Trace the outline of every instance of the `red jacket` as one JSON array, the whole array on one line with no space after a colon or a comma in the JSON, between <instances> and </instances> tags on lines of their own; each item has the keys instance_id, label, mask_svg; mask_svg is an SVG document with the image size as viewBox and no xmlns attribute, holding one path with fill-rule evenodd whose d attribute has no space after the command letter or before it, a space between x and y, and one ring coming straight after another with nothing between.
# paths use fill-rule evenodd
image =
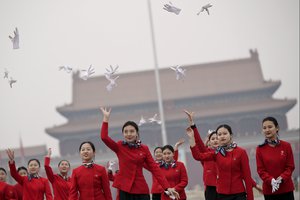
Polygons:
<instances>
[{"instance_id":1,"label":"red jacket","mask_svg":"<svg viewBox=\"0 0 300 200\"><path fill-rule=\"evenodd\" d=\"M14 187L17 193L18 199L19 200L23 200L23 189L22 185L21 185L18 183L14 185Z\"/></svg>"},{"instance_id":2,"label":"red jacket","mask_svg":"<svg viewBox=\"0 0 300 200\"><path fill-rule=\"evenodd\" d=\"M112 150L116 153L119 161L119 172L114 181L113 186L114 187L126 192L134 194L149 194L149 189L143 174L143 166L147 165L152 173L158 181L163 187L165 189L169 188L169 185L166 179L152 157L148 147L142 144L139 148L131 148L127 145L123 145L121 141L116 142L108 136L108 123L103 121L101 132L101 138L104 143Z\"/></svg>"},{"instance_id":3,"label":"red jacket","mask_svg":"<svg viewBox=\"0 0 300 200\"><path fill-rule=\"evenodd\" d=\"M18 200L17 192L16 191L14 187L4 182L0 182L0 200Z\"/></svg>"},{"instance_id":4,"label":"red jacket","mask_svg":"<svg viewBox=\"0 0 300 200\"><path fill-rule=\"evenodd\" d=\"M53 200L53 199L49 184L48 179L40 177L29 180L27 176L20 176L17 171L14 163L11 164L9 161L9 166L11 175L23 188L23 200L44 200L44 195L46 198L46 200Z\"/></svg>"},{"instance_id":5,"label":"red jacket","mask_svg":"<svg viewBox=\"0 0 300 200\"><path fill-rule=\"evenodd\" d=\"M88 168L84 166L80 166L74 169L72 173L70 193L69 196L69 200L112 200L111 192L110 189L109 182L106 170L104 167L93 163L93 167Z\"/></svg>"},{"instance_id":6,"label":"red jacket","mask_svg":"<svg viewBox=\"0 0 300 200\"><path fill-rule=\"evenodd\" d=\"M251 177L251 173L249 165L249 160L247 154L245 150L239 147L234 148L232 151L226 152L226 156L222 156L220 153L216 154L214 152L210 152L200 153L199 149L195 146L190 148L195 159L200 160L205 160L203 161L211 160L215 160L217 167L218 174L217 181L217 193L222 194L235 194L245 192L247 193L247 200L252 200L254 199L252 190L253 182Z\"/></svg>"},{"instance_id":7,"label":"red jacket","mask_svg":"<svg viewBox=\"0 0 300 200\"><path fill-rule=\"evenodd\" d=\"M68 176L66 181L62 176L61 176L57 174L54 174L50 165L50 159L49 157L45 157L44 164L45 170L49 181L51 182L53 190L54 198L54 200L68 200L70 187L71 186L71 182L69 177Z\"/></svg>"},{"instance_id":8,"label":"red jacket","mask_svg":"<svg viewBox=\"0 0 300 200\"><path fill-rule=\"evenodd\" d=\"M170 166L167 170L165 167L161 167L161 169L162 171L169 183L171 188L173 188L179 193L180 197L181 200L185 200L187 198L184 190L188 183L188 178L186 169L183 163L178 161L177 160L175 168L171 167ZM170 199L167 195L163 194L162 193L161 198L163 200L170 200Z\"/></svg>"},{"instance_id":9,"label":"red jacket","mask_svg":"<svg viewBox=\"0 0 300 200\"><path fill-rule=\"evenodd\" d=\"M267 144L256 149L256 155L257 171L260 177L263 181L263 193L268 195L271 194L279 194L294 191L294 186L292 181L291 176L295 168L294 159L292 150L291 145L287 142L280 140L280 144L274 147ZM272 193L271 181L273 177L275 179L280 176L284 179L283 180L279 188L276 192Z\"/></svg>"},{"instance_id":10,"label":"red jacket","mask_svg":"<svg viewBox=\"0 0 300 200\"><path fill-rule=\"evenodd\" d=\"M201 163L203 167L203 181L205 186L216 186L217 178L217 167L215 161L201 161ZM194 125L195 126L191 126L194 131L194 134L196 145L199 149L200 152L206 152L210 151L214 152L214 150L210 148L207 147L203 142L198 131L197 127Z\"/></svg>"},{"instance_id":11,"label":"red jacket","mask_svg":"<svg viewBox=\"0 0 300 200\"><path fill-rule=\"evenodd\" d=\"M112 170L110 173L108 170L108 175L109 181L112 181L113 182L115 178L115 177L117 174L118 173L113 174ZM119 190L117 190L116 196L116 200L117 200L121 199L119 197Z\"/></svg>"}]
</instances>

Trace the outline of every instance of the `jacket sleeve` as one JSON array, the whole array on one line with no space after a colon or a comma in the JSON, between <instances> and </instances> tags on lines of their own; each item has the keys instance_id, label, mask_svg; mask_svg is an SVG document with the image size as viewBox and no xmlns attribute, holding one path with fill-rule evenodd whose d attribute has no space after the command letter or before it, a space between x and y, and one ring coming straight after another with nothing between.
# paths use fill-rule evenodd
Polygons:
<instances>
[{"instance_id":1,"label":"jacket sleeve","mask_svg":"<svg viewBox=\"0 0 300 200\"><path fill-rule=\"evenodd\" d=\"M199 148L200 152L206 152L208 151L206 146L205 145L202 140L199 132L196 126L196 125L191 126L192 130L193 128L195 141L196 142L196 146Z\"/></svg>"},{"instance_id":2,"label":"jacket sleeve","mask_svg":"<svg viewBox=\"0 0 300 200\"><path fill-rule=\"evenodd\" d=\"M53 198L52 194L48 180L49 179L44 179L45 190L45 194L46 200L53 200Z\"/></svg>"},{"instance_id":3,"label":"jacket sleeve","mask_svg":"<svg viewBox=\"0 0 300 200\"><path fill-rule=\"evenodd\" d=\"M105 198L105 200L112 200L112 197L110 187L109 181L106 170L105 169L104 167L103 169L104 171L102 177L101 175L102 182L101 180L102 184L103 190Z\"/></svg>"},{"instance_id":4,"label":"jacket sleeve","mask_svg":"<svg viewBox=\"0 0 300 200\"><path fill-rule=\"evenodd\" d=\"M187 186L188 182L188 178L186 169L183 163L180 166L180 182L174 187L176 191L183 191L186 186Z\"/></svg>"},{"instance_id":5,"label":"jacket sleeve","mask_svg":"<svg viewBox=\"0 0 300 200\"><path fill-rule=\"evenodd\" d=\"M72 175L71 181L71 185L70 189L69 198L68 200L78 200L78 187L77 183L76 170L73 170Z\"/></svg>"},{"instance_id":6,"label":"jacket sleeve","mask_svg":"<svg viewBox=\"0 0 300 200\"><path fill-rule=\"evenodd\" d=\"M281 175L279 175L283 178L283 182L284 181L288 179L292 176L293 170L294 172L295 166L294 159L292 149L290 144L288 142L287 148L286 146L287 156L287 160L285 164L285 169Z\"/></svg>"},{"instance_id":7,"label":"jacket sleeve","mask_svg":"<svg viewBox=\"0 0 300 200\"><path fill-rule=\"evenodd\" d=\"M9 161L9 165L11 176L21 185L23 185L24 178L25 178L27 177L23 177L19 175L16 169L15 162L11 163Z\"/></svg>"},{"instance_id":8,"label":"jacket sleeve","mask_svg":"<svg viewBox=\"0 0 300 200\"><path fill-rule=\"evenodd\" d=\"M48 180L52 183L54 182L54 174L52 169L50 165L50 157L47 157L47 155L44 159L44 166L47 176Z\"/></svg>"},{"instance_id":9,"label":"jacket sleeve","mask_svg":"<svg viewBox=\"0 0 300 200\"><path fill-rule=\"evenodd\" d=\"M212 151L205 152L201 153L198 147L197 146L197 145L193 147L190 147L192 154L192 155L195 160L202 161L213 161L215 158L215 153Z\"/></svg>"},{"instance_id":10,"label":"jacket sleeve","mask_svg":"<svg viewBox=\"0 0 300 200\"><path fill-rule=\"evenodd\" d=\"M175 161L177 161L179 156L179 151L177 150L174 151L174 156L173 157Z\"/></svg>"},{"instance_id":11,"label":"jacket sleeve","mask_svg":"<svg viewBox=\"0 0 300 200\"><path fill-rule=\"evenodd\" d=\"M245 184L247 195L247 200L254 200L253 191L253 180L251 176L251 172L249 164L249 159L245 150L243 150L243 152L241 154L241 165L242 169L243 177Z\"/></svg>"},{"instance_id":12,"label":"jacket sleeve","mask_svg":"<svg viewBox=\"0 0 300 200\"><path fill-rule=\"evenodd\" d=\"M169 183L168 182L163 174L160 169L155 162L147 146L144 146L146 155L146 164L149 168L149 169L154 177L156 178L158 182L162 187L165 190L170 187Z\"/></svg>"},{"instance_id":13,"label":"jacket sleeve","mask_svg":"<svg viewBox=\"0 0 300 200\"><path fill-rule=\"evenodd\" d=\"M101 133L101 138L104 143L112 150L115 152L117 152L118 151L118 147L117 143L108 136L108 124L107 122L103 122L102 124Z\"/></svg>"},{"instance_id":14,"label":"jacket sleeve","mask_svg":"<svg viewBox=\"0 0 300 200\"><path fill-rule=\"evenodd\" d=\"M273 178L267 171L264 164L262 156L260 152L260 148L262 147L257 147L256 152L256 160L257 168L257 172L262 180L268 185L272 184L271 183L272 178Z\"/></svg>"}]
</instances>

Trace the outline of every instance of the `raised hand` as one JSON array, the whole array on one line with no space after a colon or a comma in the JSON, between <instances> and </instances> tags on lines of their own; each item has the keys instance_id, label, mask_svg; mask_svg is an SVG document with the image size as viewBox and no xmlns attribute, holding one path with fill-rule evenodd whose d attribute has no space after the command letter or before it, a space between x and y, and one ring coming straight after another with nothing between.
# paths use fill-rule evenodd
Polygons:
<instances>
[{"instance_id":1,"label":"raised hand","mask_svg":"<svg viewBox=\"0 0 300 200\"><path fill-rule=\"evenodd\" d=\"M10 149L7 149L6 152L11 163L14 161L14 151Z\"/></svg>"},{"instance_id":2,"label":"raised hand","mask_svg":"<svg viewBox=\"0 0 300 200\"><path fill-rule=\"evenodd\" d=\"M191 147L194 147L196 145L194 136L194 132L192 128L190 127L189 126L186 130L186 133L189 138L189 142Z\"/></svg>"},{"instance_id":3,"label":"raised hand","mask_svg":"<svg viewBox=\"0 0 300 200\"><path fill-rule=\"evenodd\" d=\"M187 114L187 115L189 123L190 126L194 125L194 112L190 112L186 110L183 111Z\"/></svg>"},{"instance_id":4,"label":"raised hand","mask_svg":"<svg viewBox=\"0 0 300 200\"><path fill-rule=\"evenodd\" d=\"M184 138L181 138L175 143L174 148L175 151L179 149L177 148L182 145L185 141Z\"/></svg>"},{"instance_id":5,"label":"raised hand","mask_svg":"<svg viewBox=\"0 0 300 200\"><path fill-rule=\"evenodd\" d=\"M108 122L109 120L110 115L111 111L111 108L107 109L109 108L104 107L100 107L101 112L102 110L103 118L103 122Z\"/></svg>"},{"instance_id":6,"label":"raised hand","mask_svg":"<svg viewBox=\"0 0 300 200\"><path fill-rule=\"evenodd\" d=\"M52 152L51 148L48 148L47 158L48 156L50 159Z\"/></svg>"}]
</instances>

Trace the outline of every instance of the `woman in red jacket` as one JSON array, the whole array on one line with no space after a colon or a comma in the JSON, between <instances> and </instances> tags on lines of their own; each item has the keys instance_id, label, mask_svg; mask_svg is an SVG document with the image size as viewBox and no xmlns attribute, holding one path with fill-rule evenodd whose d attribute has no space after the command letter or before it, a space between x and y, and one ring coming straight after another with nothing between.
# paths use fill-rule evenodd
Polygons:
<instances>
[{"instance_id":1,"label":"woman in red jacket","mask_svg":"<svg viewBox=\"0 0 300 200\"><path fill-rule=\"evenodd\" d=\"M266 117L262 122L262 130L265 136L265 140L263 144L259 145L256 150L256 155L257 171L260 177L263 181L263 192L265 200L275 200L279 199L290 200L294 200L294 193L293 195L294 186L291 177L295 167L292 149L290 144L287 142L279 139L278 135L279 129L278 123L276 119L272 117Z\"/></svg>"},{"instance_id":2,"label":"woman in red jacket","mask_svg":"<svg viewBox=\"0 0 300 200\"><path fill-rule=\"evenodd\" d=\"M178 193L173 189L169 185L166 179L152 157L148 147L140 143L139 136L138 127L136 123L132 121L129 121L124 124L122 129L124 141L120 141L116 142L108 136L108 123L110 115L111 109L101 108L103 116L103 121L101 131L101 139L109 148L115 152L118 158L119 162L119 172L114 181L113 186L114 187L120 190L120 200L149 200L150 198L148 185L147 184L142 171L144 166L147 166L157 180L162 186L164 190L169 192L174 195L178 199Z\"/></svg>"},{"instance_id":3,"label":"woman in red jacket","mask_svg":"<svg viewBox=\"0 0 300 200\"><path fill-rule=\"evenodd\" d=\"M29 175L27 177L19 175L16 169L14 158L14 151L7 149L7 154L9 158L9 166L11 175L23 188L23 200L44 200L44 196L47 200L53 200L52 195L49 184L48 179L39 176L40 164L39 160L35 159L30 159L28 162L28 171Z\"/></svg>"},{"instance_id":4,"label":"woman in red jacket","mask_svg":"<svg viewBox=\"0 0 300 200\"><path fill-rule=\"evenodd\" d=\"M112 200L108 177L105 167L95 164L93 160L95 156L95 147L93 143L89 141L86 141L81 143L79 150L82 161L82 165L74 169L72 173L70 193L69 196L69 200L108 200Z\"/></svg>"},{"instance_id":5,"label":"woman in red jacket","mask_svg":"<svg viewBox=\"0 0 300 200\"><path fill-rule=\"evenodd\" d=\"M247 154L245 150L239 147L233 142L232 137L232 131L230 125L223 124L218 127L216 131L218 136L219 146L214 153L214 151L205 152L202 148L198 148L195 141L194 132L192 128L187 128L187 134L189 137L190 144L192 153L194 158L205 161L215 161L217 168L217 173L218 175L216 185L217 195L217 199L236 200L252 200L254 199L252 190L253 182L251 177L251 173L249 165L249 160Z\"/></svg>"},{"instance_id":6,"label":"woman in red jacket","mask_svg":"<svg viewBox=\"0 0 300 200\"><path fill-rule=\"evenodd\" d=\"M14 187L13 186L6 183L7 173L5 169L1 167L0 168L0 200L17 200L18 198L17 193Z\"/></svg>"},{"instance_id":7,"label":"woman in red jacket","mask_svg":"<svg viewBox=\"0 0 300 200\"><path fill-rule=\"evenodd\" d=\"M50 165L50 160L52 152L50 147L49 147L47 156L45 157L44 164L45 169L48 179L51 183L53 188L54 200L68 200L69 196L69 192L71 183L70 178L68 175L68 173L70 169L70 165L69 161L65 160L61 160L58 164L58 166L59 174L54 174L52 169Z\"/></svg>"},{"instance_id":8,"label":"woman in red jacket","mask_svg":"<svg viewBox=\"0 0 300 200\"><path fill-rule=\"evenodd\" d=\"M184 200L187 199L185 192L185 187L187 186L188 182L188 178L187 174L186 169L183 163L175 160L174 157L174 150L172 146L170 145L166 145L162 148L163 152L163 158L164 162L163 163L160 167L167 180L172 188L173 188L179 193L180 199L180 200ZM162 200L166 200L173 199L168 196L162 193L161 198Z\"/></svg>"},{"instance_id":9,"label":"woman in red jacket","mask_svg":"<svg viewBox=\"0 0 300 200\"><path fill-rule=\"evenodd\" d=\"M22 185L21 185L18 183L14 185L14 187L17 193L18 199L19 200L23 200L23 189ZM20 176L24 176L26 177L28 176L28 172L26 167L22 166L20 167L18 167L17 171Z\"/></svg>"},{"instance_id":10,"label":"woman in red jacket","mask_svg":"<svg viewBox=\"0 0 300 200\"><path fill-rule=\"evenodd\" d=\"M154 176L152 176L152 186L151 188L152 200L161 200L161 195L164 191L164 190L160 184L158 182ZM159 167L163 162L163 160L162 147L156 147L154 150L154 157L155 161Z\"/></svg>"}]
</instances>

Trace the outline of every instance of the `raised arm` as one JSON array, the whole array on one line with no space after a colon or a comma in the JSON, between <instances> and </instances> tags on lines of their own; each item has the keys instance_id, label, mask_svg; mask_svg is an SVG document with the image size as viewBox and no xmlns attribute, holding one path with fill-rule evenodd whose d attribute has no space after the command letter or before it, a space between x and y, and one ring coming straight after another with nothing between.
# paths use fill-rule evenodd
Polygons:
<instances>
[{"instance_id":1,"label":"raised arm","mask_svg":"<svg viewBox=\"0 0 300 200\"><path fill-rule=\"evenodd\" d=\"M9 165L11 176L21 185L23 185L23 177L19 175L16 169L14 158L14 151L10 149L7 149L6 152L8 156L9 160Z\"/></svg>"},{"instance_id":2,"label":"raised arm","mask_svg":"<svg viewBox=\"0 0 300 200\"><path fill-rule=\"evenodd\" d=\"M194 132L194 136L196 144L200 151L201 152L206 152L208 151L200 136L199 132L194 122L194 112L190 112L186 110L183 111L186 113L188 119L189 125L193 130Z\"/></svg>"},{"instance_id":3,"label":"raised arm","mask_svg":"<svg viewBox=\"0 0 300 200\"><path fill-rule=\"evenodd\" d=\"M176 160L177 162L179 155L178 154L178 150L179 146L180 146L185 142L184 138L179 139L175 144L174 147L174 160Z\"/></svg>"},{"instance_id":4,"label":"raised arm","mask_svg":"<svg viewBox=\"0 0 300 200\"><path fill-rule=\"evenodd\" d=\"M193 158L196 160L201 161L205 161L214 160L215 156L215 154L216 153L207 151L208 152L203 152L201 153L199 149L196 145L193 128L189 127L186 129L186 133L189 139L190 147L192 154Z\"/></svg>"},{"instance_id":5,"label":"raised arm","mask_svg":"<svg viewBox=\"0 0 300 200\"><path fill-rule=\"evenodd\" d=\"M101 107L100 110L101 110L103 115L103 119L101 131L101 138L104 143L112 150L115 152L119 151L118 150L118 146L117 143L108 136L108 123L110 115L111 109L105 108L106 107Z\"/></svg>"},{"instance_id":6,"label":"raised arm","mask_svg":"<svg viewBox=\"0 0 300 200\"><path fill-rule=\"evenodd\" d=\"M44 166L47 176L48 180L52 183L54 182L54 174L52 169L50 165L50 160L52 152L51 147L50 149L49 147L48 152L44 159Z\"/></svg>"}]
</instances>

